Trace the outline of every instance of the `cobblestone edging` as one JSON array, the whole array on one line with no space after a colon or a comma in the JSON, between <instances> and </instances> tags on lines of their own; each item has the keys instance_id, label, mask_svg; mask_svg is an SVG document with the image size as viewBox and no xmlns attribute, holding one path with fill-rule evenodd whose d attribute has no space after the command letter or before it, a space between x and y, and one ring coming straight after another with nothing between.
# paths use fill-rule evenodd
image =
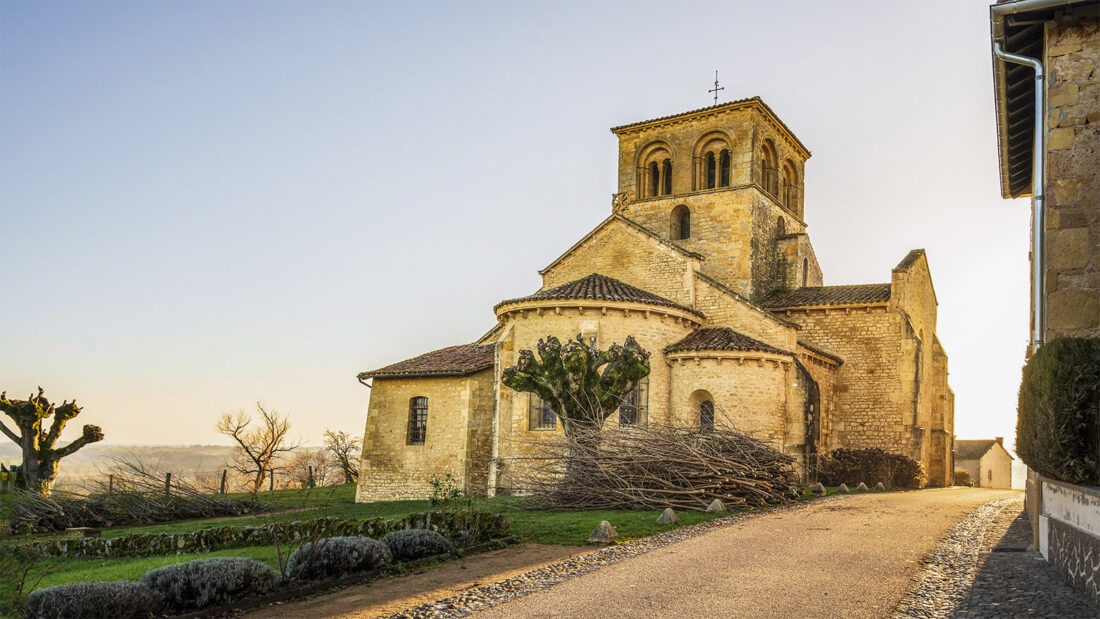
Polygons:
<instances>
[{"instance_id":1,"label":"cobblestone edging","mask_svg":"<svg viewBox=\"0 0 1100 619\"><path fill-rule=\"evenodd\" d=\"M951 617L973 582L978 569L979 554L986 531L1000 512L1012 504L1022 500L1018 497L1008 497L987 502L971 512L950 530L946 536L925 560L925 569L914 578L907 593L902 599L894 613L894 619L923 618L942 618Z\"/></svg>"},{"instance_id":2,"label":"cobblestone edging","mask_svg":"<svg viewBox=\"0 0 1100 619\"><path fill-rule=\"evenodd\" d=\"M592 572L602 567L633 557L762 515L796 510L838 499L840 494L807 502L770 508L728 516L604 548L524 573L512 578L468 590L458 595L418 606L390 616L390 619L447 619L461 617L552 586L569 579Z\"/></svg>"}]
</instances>

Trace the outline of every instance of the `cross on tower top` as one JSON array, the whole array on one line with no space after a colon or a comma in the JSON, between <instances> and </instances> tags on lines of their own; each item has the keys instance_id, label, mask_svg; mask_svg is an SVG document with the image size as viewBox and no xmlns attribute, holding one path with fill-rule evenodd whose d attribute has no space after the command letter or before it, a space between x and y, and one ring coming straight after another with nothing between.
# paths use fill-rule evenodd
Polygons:
<instances>
[{"instance_id":1,"label":"cross on tower top","mask_svg":"<svg viewBox=\"0 0 1100 619\"><path fill-rule=\"evenodd\" d=\"M718 92L725 89L724 87L719 87L718 74L718 70L715 70L715 77L714 88L707 91L714 94L714 104L717 105L718 101Z\"/></svg>"}]
</instances>

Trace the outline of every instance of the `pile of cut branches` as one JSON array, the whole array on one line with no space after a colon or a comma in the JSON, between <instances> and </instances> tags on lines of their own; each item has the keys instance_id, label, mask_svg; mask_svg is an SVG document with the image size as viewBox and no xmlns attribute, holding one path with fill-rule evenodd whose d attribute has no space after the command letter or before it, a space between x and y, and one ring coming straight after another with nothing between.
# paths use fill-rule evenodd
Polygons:
<instances>
[{"instance_id":1,"label":"pile of cut branches","mask_svg":"<svg viewBox=\"0 0 1100 619\"><path fill-rule=\"evenodd\" d=\"M693 429L650 425L647 429L607 430L572 438L538 442L538 455L524 466L518 467L518 485L531 494L532 507L567 510L598 509L662 509L705 510L714 499L720 499L729 509L787 502L796 498L794 460L761 441L735 431L719 429L706 433Z\"/></svg>"},{"instance_id":2,"label":"pile of cut branches","mask_svg":"<svg viewBox=\"0 0 1100 619\"><path fill-rule=\"evenodd\" d=\"M106 527L150 524L176 520L238 515L260 510L263 506L204 491L182 480L173 479L166 492L164 473L135 461L117 460L111 468L111 483L95 483L83 494L56 492L50 498L33 493L24 493L10 506L9 523L14 532L40 532L61 531L71 527Z\"/></svg>"}]
</instances>

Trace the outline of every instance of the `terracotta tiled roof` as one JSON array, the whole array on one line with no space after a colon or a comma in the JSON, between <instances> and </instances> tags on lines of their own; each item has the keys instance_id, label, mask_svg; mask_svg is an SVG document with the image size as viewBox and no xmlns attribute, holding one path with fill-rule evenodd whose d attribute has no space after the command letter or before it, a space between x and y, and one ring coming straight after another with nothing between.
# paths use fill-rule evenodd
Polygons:
<instances>
[{"instance_id":1,"label":"terracotta tiled roof","mask_svg":"<svg viewBox=\"0 0 1100 619\"><path fill-rule=\"evenodd\" d=\"M837 355L829 352L823 349L798 340L799 345L815 353L826 357L836 361L839 363L843 363L843 359Z\"/></svg>"},{"instance_id":2,"label":"terracotta tiled roof","mask_svg":"<svg viewBox=\"0 0 1100 619\"><path fill-rule=\"evenodd\" d=\"M434 351L372 371L360 373L358 379L377 378L453 376L465 376L494 367L494 348L492 344L484 345L466 344L446 348Z\"/></svg>"},{"instance_id":3,"label":"terracotta tiled roof","mask_svg":"<svg viewBox=\"0 0 1100 619\"><path fill-rule=\"evenodd\" d=\"M979 460L996 444L996 440L956 440L955 445L956 461L971 460Z\"/></svg>"},{"instance_id":4,"label":"terracotta tiled roof","mask_svg":"<svg viewBox=\"0 0 1100 619\"><path fill-rule=\"evenodd\" d=\"M725 108L735 108L743 106L747 103L756 103L766 110L779 125L787 132L797 145L803 149L808 156L810 152L793 133L790 129L758 95L753 97L736 100L679 113L612 127L611 132L616 133L636 127L652 123L674 119L678 117Z\"/></svg>"},{"instance_id":5,"label":"terracotta tiled roof","mask_svg":"<svg viewBox=\"0 0 1100 619\"><path fill-rule=\"evenodd\" d=\"M894 269L896 271L901 271L908 270L921 256L925 254L925 249L915 249L910 251Z\"/></svg>"},{"instance_id":6,"label":"terracotta tiled roof","mask_svg":"<svg viewBox=\"0 0 1100 619\"><path fill-rule=\"evenodd\" d=\"M891 293L891 283L874 284L832 286L801 288L794 290L775 294L763 301L762 305L767 308L775 310L796 307L842 305L872 303L889 301Z\"/></svg>"},{"instance_id":7,"label":"terracotta tiled roof","mask_svg":"<svg viewBox=\"0 0 1100 619\"><path fill-rule=\"evenodd\" d=\"M689 351L716 350L757 351L785 355L790 353L771 346L745 335L738 333L727 327L697 329L683 339L665 348L666 353Z\"/></svg>"},{"instance_id":8,"label":"terracotta tiled roof","mask_svg":"<svg viewBox=\"0 0 1100 619\"><path fill-rule=\"evenodd\" d=\"M495 309L507 304L541 300L565 300L580 299L634 302L646 304L673 307L701 315L696 311L644 290L634 287L612 278L597 273L593 273L583 278L521 298L506 300L498 304Z\"/></svg>"}]
</instances>

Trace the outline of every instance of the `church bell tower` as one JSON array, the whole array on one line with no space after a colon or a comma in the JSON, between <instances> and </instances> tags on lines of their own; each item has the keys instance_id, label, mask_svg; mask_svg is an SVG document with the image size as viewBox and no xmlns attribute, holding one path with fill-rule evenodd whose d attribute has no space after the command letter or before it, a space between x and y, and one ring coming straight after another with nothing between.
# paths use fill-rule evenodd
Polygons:
<instances>
[{"instance_id":1,"label":"church bell tower","mask_svg":"<svg viewBox=\"0 0 1100 619\"><path fill-rule=\"evenodd\" d=\"M618 189L614 211L686 249L703 255L702 272L751 299L758 300L777 290L821 285L821 271L808 240L803 213L803 184L805 164L811 153L758 96L610 129L619 138Z\"/></svg>"}]
</instances>

